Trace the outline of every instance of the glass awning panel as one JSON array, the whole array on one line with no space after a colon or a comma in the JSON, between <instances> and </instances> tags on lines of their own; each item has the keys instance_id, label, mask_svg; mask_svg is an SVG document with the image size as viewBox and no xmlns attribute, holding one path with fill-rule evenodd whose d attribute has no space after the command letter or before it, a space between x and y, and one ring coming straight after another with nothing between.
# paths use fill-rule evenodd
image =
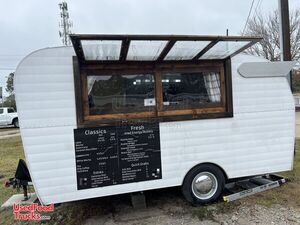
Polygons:
<instances>
[{"instance_id":1,"label":"glass awning panel","mask_svg":"<svg viewBox=\"0 0 300 225\"><path fill-rule=\"evenodd\" d=\"M189 60L196 56L197 52L198 53L206 47L210 42L211 41L177 41L173 47L169 52L165 58L165 60Z\"/></svg>"},{"instance_id":2,"label":"glass awning panel","mask_svg":"<svg viewBox=\"0 0 300 225\"><path fill-rule=\"evenodd\" d=\"M218 43L208 50L205 54L200 57L200 59L223 59L231 55L232 54L250 43L250 41L219 41Z\"/></svg>"},{"instance_id":3,"label":"glass awning panel","mask_svg":"<svg viewBox=\"0 0 300 225\"><path fill-rule=\"evenodd\" d=\"M143 61L148 60L152 61L156 60L164 48L167 42L168 41L151 41L153 40L146 41L138 40L136 41L131 41L130 44L127 57L126 59L129 60L139 60Z\"/></svg>"},{"instance_id":4,"label":"glass awning panel","mask_svg":"<svg viewBox=\"0 0 300 225\"><path fill-rule=\"evenodd\" d=\"M86 60L119 60L120 51L122 42L113 40L112 41L108 40L82 40L81 43L85 59Z\"/></svg>"},{"instance_id":5,"label":"glass awning panel","mask_svg":"<svg viewBox=\"0 0 300 225\"><path fill-rule=\"evenodd\" d=\"M70 35L75 52L80 63L105 63L109 62L114 63L139 62L137 61L150 62L173 62L205 60L224 59L236 55L261 40L259 37L232 36L211 36L163 35L108 35L86 34L72 34Z\"/></svg>"}]
</instances>

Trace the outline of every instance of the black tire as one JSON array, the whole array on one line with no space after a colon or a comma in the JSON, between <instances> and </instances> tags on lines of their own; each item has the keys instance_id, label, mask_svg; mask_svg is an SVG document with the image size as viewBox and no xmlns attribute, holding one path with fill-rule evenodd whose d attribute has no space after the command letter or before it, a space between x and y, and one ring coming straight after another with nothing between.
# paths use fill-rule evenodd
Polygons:
<instances>
[{"instance_id":1,"label":"black tire","mask_svg":"<svg viewBox=\"0 0 300 225\"><path fill-rule=\"evenodd\" d=\"M182 188L182 192L187 201L191 203L196 206L198 205L202 205L216 201L219 197L223 191L225 183L225 178L223 173L218 167L211 164L202 164L195 167L189 171L185 178L183 182ZM206 193L206 190L202 189L204 183L199 182L201 179L206 177L208 178L202 180L206 180L206 184L209 186L204 186L210 190L210 191ZM203 191L205 193L199 193ZM198 182L195 181L198 180Z\"/></svg>"},{"instance_id":2,"label":"black tire","mask_svg":"<svg viewBox=\"0 0 300 225\"><path fill-rule=\"evenodd\" d=\"M18 118L16 118L13 120L13 124L15 128L19 128L19 123Z\"/></svg>"}]
</instances>

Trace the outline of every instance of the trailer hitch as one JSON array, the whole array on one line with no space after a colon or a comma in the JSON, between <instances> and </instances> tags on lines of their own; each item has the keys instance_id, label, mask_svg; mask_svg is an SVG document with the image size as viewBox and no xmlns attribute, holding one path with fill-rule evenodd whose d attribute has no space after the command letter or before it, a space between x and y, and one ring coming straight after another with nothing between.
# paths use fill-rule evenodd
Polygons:
<instances>
[{"instance_id":1,"label":"trailer hitch","mask_svg":"<svg viewBox=\"0 0 300 225\"><path fill-rule=\"evenodd\" d=\"M10 187L16 188L19 191L22 186L24 197L23 201L29 200L28 191L28 186L31 185L31 178L26 164L24 160L20 159L16 170L15 176L14 178L10 178L9 180L5 182L5 187L9 188Z\"/></svg>"},{"instance_id":2,"label":"trailer hitch","mask_svg":"<svg viewBox=\"0 0 300 225\"><path fill-rule=\"evenodd\" d=\"M27 181L21 180L14 178L10 178L9 180L5 182L5 187L7 188L12 187L17 189L18 192L22 186L24 197L23 201L27 201L29 198L28 194L28 190L29 182Z\"/></svg>"}]
</instances>

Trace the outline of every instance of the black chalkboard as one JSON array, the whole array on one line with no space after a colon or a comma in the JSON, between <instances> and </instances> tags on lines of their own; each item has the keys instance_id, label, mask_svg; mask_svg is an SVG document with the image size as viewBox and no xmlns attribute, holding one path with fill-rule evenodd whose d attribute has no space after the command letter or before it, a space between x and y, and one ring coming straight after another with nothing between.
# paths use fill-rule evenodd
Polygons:
<instances>
[{"instance_id":1,"label":"black chalkboard","mask_svg":"<svg viewBox=\"0 0 300 225\"><path fill-rule=\"evenodd\" d=\"M75 151L76 161L77 183L77 189L83 189L100 187L118 184L150 180L157 179L161 179L161 160L160 149L159 128L159 124L140 124L134 125L111 126L94 128L82 128L74 130Z\"/></svg>"}]
</instances>

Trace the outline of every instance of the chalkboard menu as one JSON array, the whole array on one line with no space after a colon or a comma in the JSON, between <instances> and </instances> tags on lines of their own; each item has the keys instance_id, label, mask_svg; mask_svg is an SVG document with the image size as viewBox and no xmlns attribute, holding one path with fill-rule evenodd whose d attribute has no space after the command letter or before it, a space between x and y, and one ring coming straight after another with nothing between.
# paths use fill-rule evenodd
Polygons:
<instances>
[{"instance_id":1,"label":"chalkboard menu","mask_svg":"<svg viewBox=\"0 0 300 225\"><path fill-rule=\"evenodd\" d=\"M157 124L148 124L113 126L93 128L82 128L74 130L75 151L76 161L77 183L77 189L82 189L93 188L126 183L151 180L157 179L161 179L161 159L160 150L159 125Z\"/></svg>"}]
</instances>

